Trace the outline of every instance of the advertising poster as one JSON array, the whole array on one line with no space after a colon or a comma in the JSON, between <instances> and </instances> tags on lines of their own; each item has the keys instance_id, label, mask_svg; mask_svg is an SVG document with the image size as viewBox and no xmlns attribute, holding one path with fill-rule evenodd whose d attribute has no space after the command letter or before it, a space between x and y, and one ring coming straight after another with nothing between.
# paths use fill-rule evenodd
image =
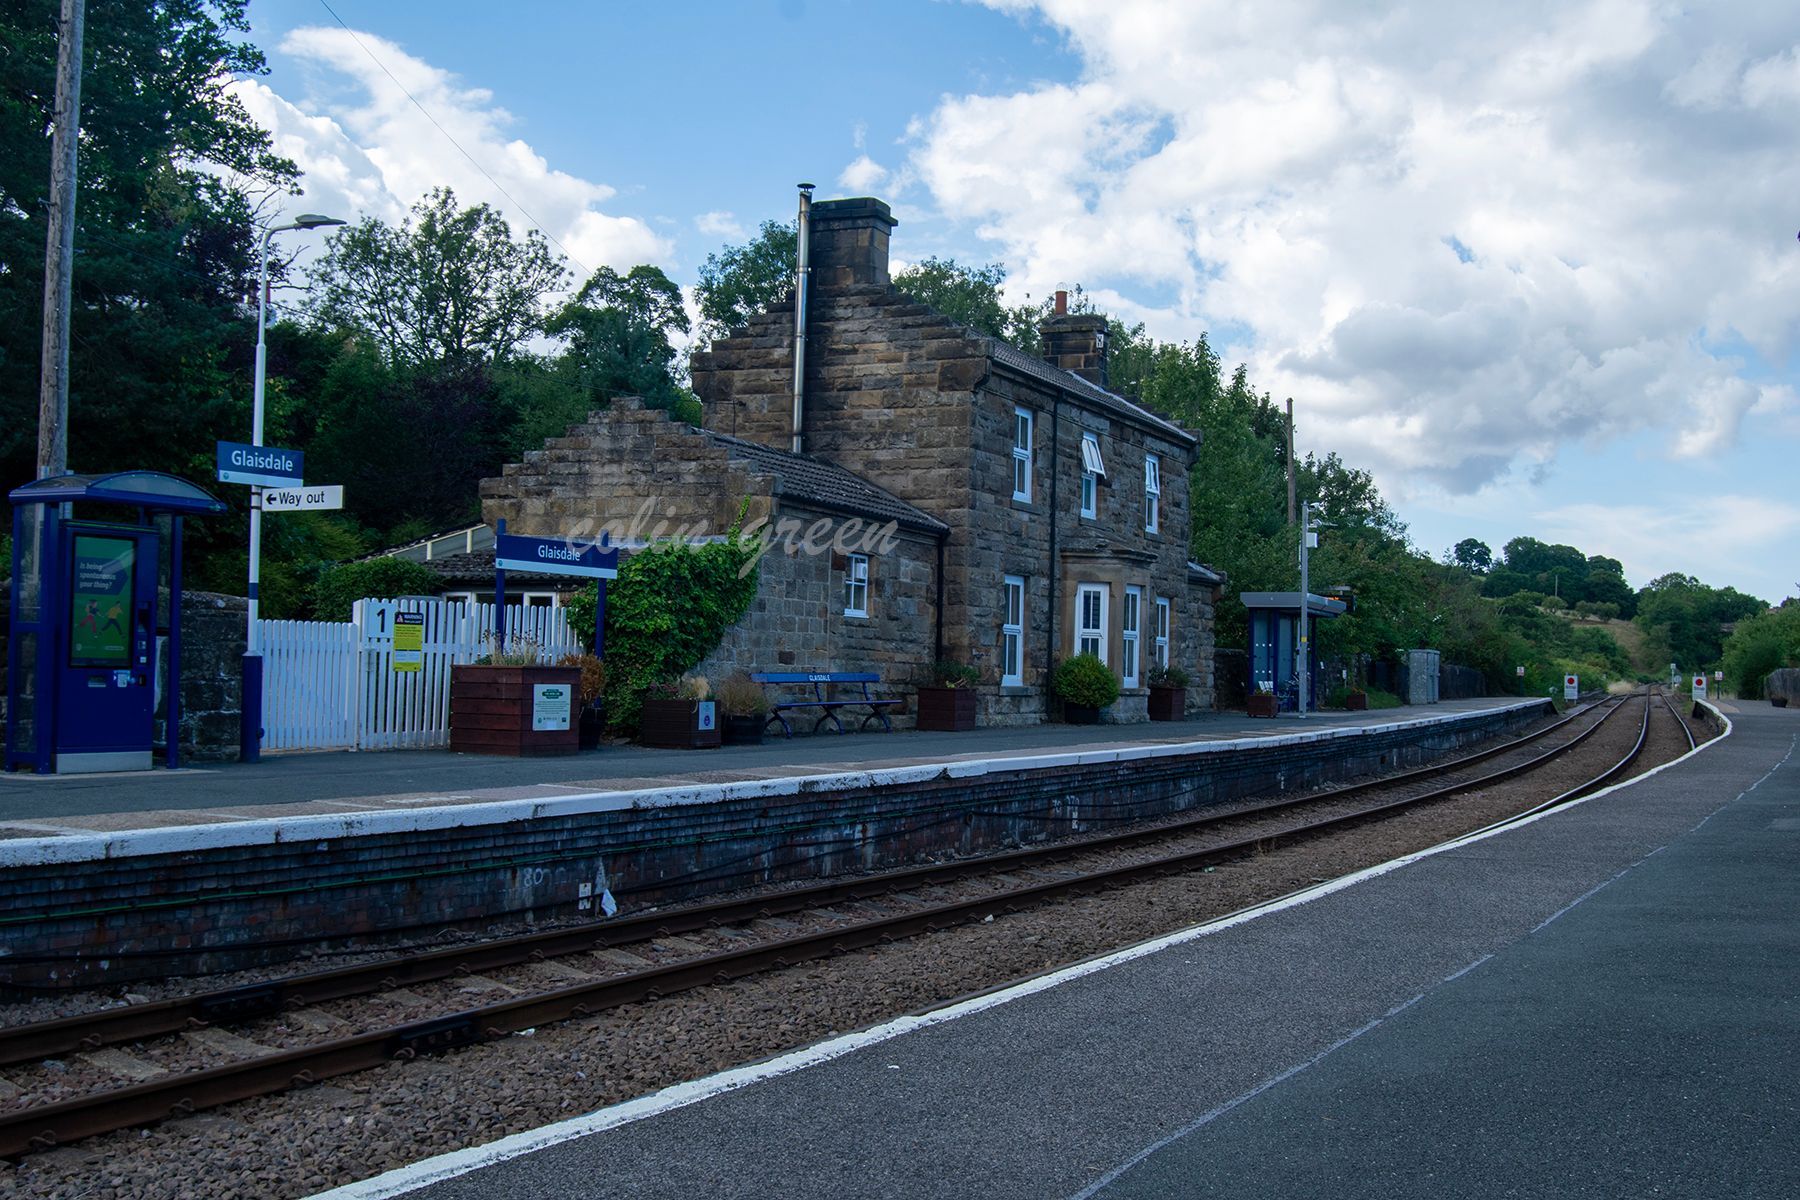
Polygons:
<instances>
[{"instance_id":1,"label":"advertising poster","mask_svg":"<svg viewBox=\"0 0 1800 1200\"><path fill-rule=\"evenodd\" d=\"M136 542L131 539L77 534L74 541L71 571L71 606L70 667L99 667L126 668L130 666L130 618L133 595Z\"/></svg>"}]
</instances>

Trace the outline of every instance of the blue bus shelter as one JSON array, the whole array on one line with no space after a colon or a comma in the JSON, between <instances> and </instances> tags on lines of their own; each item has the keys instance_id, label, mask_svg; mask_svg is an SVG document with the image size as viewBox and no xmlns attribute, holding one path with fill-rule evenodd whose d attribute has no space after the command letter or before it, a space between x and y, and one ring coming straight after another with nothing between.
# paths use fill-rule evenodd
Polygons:
<instances>
[{"instance_id":1,"label":"blue bus shelter","mask_svg":"<svg viewBox=\"0 0 1800 1200\"><path fill-rule=\"evenodd\" d=\"M1297 707L1299 642L1298 637L1302 609L1299 591L1283 592L1241 592L1240 599L1248 610L1249 672L1248 691L1267 690L1279 698L1283 712ZM1310 593L1306 598L1309 644L1315 648L1311 663L1310 708L1318 706L1323 680L1318 661L1316 628L1319 618L1333 618L1347 612L1345 601Z\"/></svg>"},{"instance_id":2,"label":"blue bus shelter","mask_svg":"<svg viewBox=\"0 0 1800 1200\"><path fill-rule=\"evenodd\" d=\"M228 505L186 480L151 470L96 475L62 475L38 480L11 491L13 542L7 670L6 770L27 769L39 774L147 769L153 764L158 687L163 697L165 765L179 767L182 531L184 517L223 514Z\"/></svg>"}]
</instances>

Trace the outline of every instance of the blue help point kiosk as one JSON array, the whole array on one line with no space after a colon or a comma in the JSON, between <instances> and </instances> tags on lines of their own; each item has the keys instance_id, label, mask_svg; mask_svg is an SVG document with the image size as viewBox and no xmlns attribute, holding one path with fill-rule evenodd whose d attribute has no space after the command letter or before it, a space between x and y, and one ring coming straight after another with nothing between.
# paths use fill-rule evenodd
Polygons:
<instances>
[{"instance_id":1,"label":"blue help point kiosk","mask_svg":"<svg viewBox=\"0 0 1800 1200\"><path fill-rule=\"evenodd\" d=\"M103 475L66 475L37 480L9 493L14 508L5 767L43 774L149 769L153 762L160 640L166 678L160 682L166 703L166 765L179 766L181 535L184 516L223 514L228 506L188 481L155 471L130 471ZM77 505L103 506L100 520L67 516Z\"/></svg>"}]
</instances>

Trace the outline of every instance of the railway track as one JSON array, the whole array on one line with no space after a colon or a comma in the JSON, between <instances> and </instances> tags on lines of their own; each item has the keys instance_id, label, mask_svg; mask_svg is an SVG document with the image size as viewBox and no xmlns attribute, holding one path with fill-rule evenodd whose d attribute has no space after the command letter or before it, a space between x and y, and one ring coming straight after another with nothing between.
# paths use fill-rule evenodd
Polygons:
<instances>
[{"instance_id":1,"label":"railway track","mask_svg":"<svg viewBox=\"0 0 1800 1200\"><path fill-rule=\"evenodd\" d=\"M951 884L982 874L1028 873L1079 855L1127 850L1248 821L1261 824L1249 833L1184 850L798 934L504 999L496 1003L231 1063L0 1114L0 1154L15 1155L297 1086L562 1020L1000 915L1044 902L1198 868L1515 778L1583 742L1628 702L1620 700L1575 732L1587 713L1578 713L1526 737L1442 764L1311 795L1099 837L660 913L329 971L0 1031L0 1063L20 1063L188 1030L214 1029L283 1011L435 979L478 977L481 971L739 924ZM1631 751L1606 772L1530 811L1586 794L1628 768L1645 746L1654 701L1645 693L1639 733ZM1270 819L1377 791L1409 793L1271 829ZM1471 767L1509 754L1521 760L1483 774L1471 775ZM1575 735L1546 751L1526 750L1564 729ZM1449 777L1451 781L1419 792L1420 784Z\"/></svg>"}]
</instances>

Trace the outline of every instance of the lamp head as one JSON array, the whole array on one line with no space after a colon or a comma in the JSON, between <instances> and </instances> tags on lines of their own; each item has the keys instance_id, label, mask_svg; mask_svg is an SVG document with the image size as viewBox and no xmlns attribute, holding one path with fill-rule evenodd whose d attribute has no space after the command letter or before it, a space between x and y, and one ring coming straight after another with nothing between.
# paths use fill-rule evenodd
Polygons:
<instances>
[{"instance_id":1,"label":"lamp head","mask_svg":"<svg viewBox=\"0 0 1800 1200\"><path fill-rule=\"evenodd\" d=\"M308 230L321 227L338 226L348 224L344 220L324 215L309 213L304 213L296 217L292 224L295 229Z\"/></svg>"}]
</instances>

